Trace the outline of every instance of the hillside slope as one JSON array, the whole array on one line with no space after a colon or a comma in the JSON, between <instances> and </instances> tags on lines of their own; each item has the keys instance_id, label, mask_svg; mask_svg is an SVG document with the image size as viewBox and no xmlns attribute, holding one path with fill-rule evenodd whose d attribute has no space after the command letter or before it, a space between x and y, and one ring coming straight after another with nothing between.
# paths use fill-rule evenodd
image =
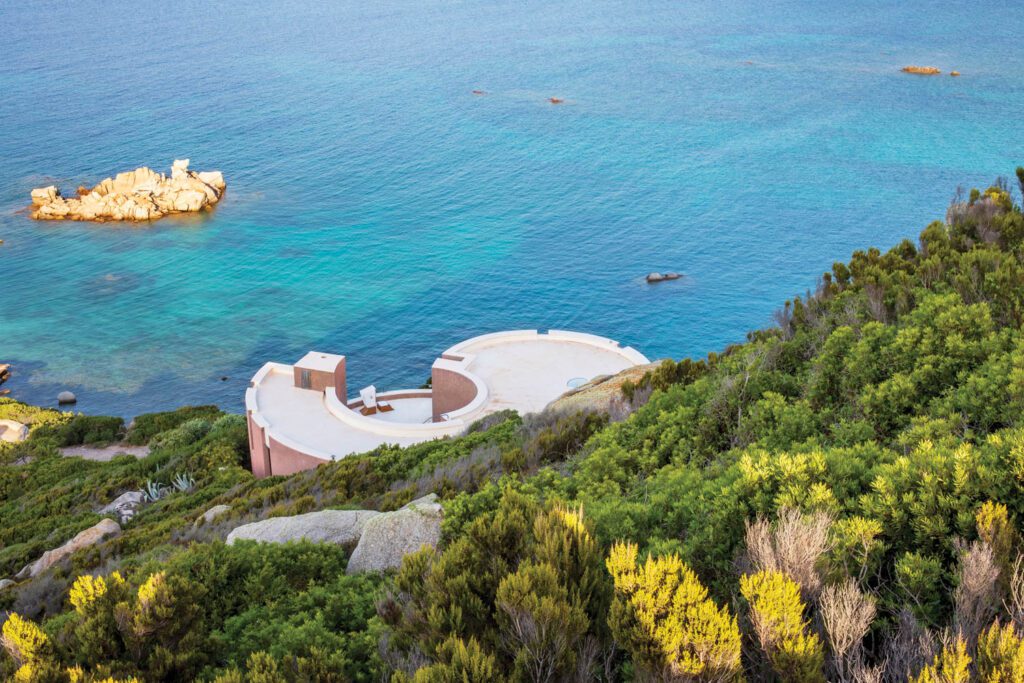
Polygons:
<instances>
[{"instance_id":1,"label":"hillside slope","mask_svg":"<svg viewBox=\"0 0 1024 683\"><path fill-rule=\"evenodd\" d=\"M1024 512L1024 219L1006 182L952 204L946 218L887 252L861 250L823 275L815 290L784 304L774 328L750 333L748 341L701 360L666 361L643 377L624 381L612 415L567 409L534 416L494 415L462 437L403 449L387 447L289 477L255 480L245 468L245 420L207 406L139 417L129 430L117 419L70 416L0 399L0 417L31 422L30 440L0 449L0 574L8 576L101 519L98 509L125 491L160 482L170 490L125 522L124 531L0 592L0 608L13 614L4 625L0 674L35 680L397 681L591 680L752 681L1019 681L1024 674L1024 574L1019 522ZM252 520L329 508L395 509L431 491L440 494L445 508L442 544L408 556L397 573L345 575L349 546L223 544L228 530ZM58 446L117 440L150 445L151 455L102 463L59 456ZM209 523L197 522L215 504L230 510Z\"/></svg>"}]
</instances>

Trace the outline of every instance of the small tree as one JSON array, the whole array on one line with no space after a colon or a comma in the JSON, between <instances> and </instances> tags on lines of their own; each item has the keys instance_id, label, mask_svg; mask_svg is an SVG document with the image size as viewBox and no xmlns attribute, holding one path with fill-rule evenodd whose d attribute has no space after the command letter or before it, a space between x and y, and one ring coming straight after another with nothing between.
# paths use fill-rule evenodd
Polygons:
<instances>
[{"instance_id":1,"label":"small tree","mask_svg":"<svg viewBox=\"0 0 1024 683\"><path fill-rule=\"evenodd\" d=\"M496 595L497 617L505 648L512 656L516 670L523 679L539 683L566 678L575 667L577 645L587 629L589 621L582 607L571 599L568 591L559 581L558 574L551 565L523 562L515 573L508 576L501 582Z\"/></svg>"}]
</instances>

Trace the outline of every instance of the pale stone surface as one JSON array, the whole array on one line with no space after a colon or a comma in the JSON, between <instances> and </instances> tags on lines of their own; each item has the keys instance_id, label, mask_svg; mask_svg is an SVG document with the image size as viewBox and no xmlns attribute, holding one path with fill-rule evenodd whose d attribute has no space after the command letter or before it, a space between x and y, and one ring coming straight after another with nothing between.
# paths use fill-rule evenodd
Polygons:
<instances>
[{"instance_id":1,"label":"pale stone surface","mask_svg":"<svg viewBox=\"0 0 1024 683\"><path fill-rule=\"evenodd\" d=\"M627 380L637 384L645 374L654 370L659 366L660 362L635 366L613 375L606 375L595 378L589 382L575 389L570 390L549 404L545 409L560 412L573 413L581 410L586 411L609 412L613 402L622 396L622 386Z\"/></svg>"},{"instance_id":2,"label":"pale stone surface","mask_svg":"<svg viewBox=\"0 0 1024 683\"><path fill-rule=\"evenodd\" d=\"M198 525L201 519L205 523L209 523L218 517L226 513L231 509L229 505L221 504L212 507L205 512L196 520L195 524Z\"/></svg>"},{"instance_id":3,"label":"pale stone surface","mask_svg":"<svg viewBox=\"0 0 1024 683\"><path fill-rule=\"evenodd\" d=\"M91 189L79 188L78 198L64 198L55 185L31 190L32 209L31 216L36 219L45 219L140 221L155 219L171 213L192 212L202 210L217 203L227 187L221 172L195 172L188 169L189 159L174 161L169 178L146 167L142 167L106 179Z\"/></svg>"},{"instance_id":4,"label":"pale stone surface","mask_svg":"<svg viewBox=\"0 0 1024 683\"><path fill-rule=\"evenodd\" d=\"M102 520L95 525L81 532L62 546L46 552L37 560L23 568L16 577L20 580L34 577L78 550L98 543L110 537L120 534L121 528L119 524L108 518Z\"/></svg>"},{"instance_id":5,"label":"pale stone surface","mask_svg":"<svg viewBox=\"0 0 1024 683\"><path fill-rule=\"evenodd\" d=\"M141 491L129 491L120 495L113 501L99 510L99 514L115 514L118 518L122 525L132 519L145 500L145 494Z\"/></svg>"},{"instance_id":6,"label":"pale stone surface","mask_svg":"<svg viewBox=\"0 0 1024 683\"><path fill-rule=\"evenodd\" d=\"M226 543L231 544L238 540L252 540L269 543L282 543L292 540L305 539L314 542L328 542L343 545L354 543L358 540L366 524L382 513L366 510L324 510L290 517L277 517L259 521L237 527L228 534Z\"/></svg>"},{"instance_id":7,"label":"pale stone surface","mask_svg":"<svg viewBox=\"0 0 1024 683\"><path fill-rule=\"evenodd\" d=\"M12 580L8 579L2 579L0 582L0 591L6 590L8 588L15 586L16 582Z\"/></svg>"},{"instance_id":8,"label":"pale stone surface","mask_svg":"<svg viewBox=\"0 0 1024 683\"><path fill-rule=\"evenodd\" d=\"M0 422L0 441L12 443L17 443L27 439L29 432L28 426L15 420L3 419Z\"/></svg>"},{"instance_id":9,"label":"pale stone surface","mask_svg":"<svg viewBox=\"0 0 1024 683\"><path fill-rule=\"evenodd\" d=\"M66 404L75 403L77 399L74 393L70 391L63 391L58 394L58 403L62 404Z\"/></svg>"},{"instance_id":10,"label":"pale stone surface","mask_svg":"<svg viewBox=\"0 0 1024 683\"><path fill-rule=\"evenodd\" d=\"M682 276L678 273L674 272L661 273L657 272L651 272L646 277L646 281L649 283L653 283L678 279Z\"/></svg>"},{"instance_id":11,"label":"pale stone surface","mask_svg":"<svg viewBox=\"0 0 1024 683\"><path fill-rule=\"evenodd\" d=\"M425 545L435 547L440 540L443 509L434 493L409 504L397 511L381 514L368 521L347 566L346 573L351 574L366 571L382 571L399 567L405 555L418 551Z\"/></svg>"}]
</instances>

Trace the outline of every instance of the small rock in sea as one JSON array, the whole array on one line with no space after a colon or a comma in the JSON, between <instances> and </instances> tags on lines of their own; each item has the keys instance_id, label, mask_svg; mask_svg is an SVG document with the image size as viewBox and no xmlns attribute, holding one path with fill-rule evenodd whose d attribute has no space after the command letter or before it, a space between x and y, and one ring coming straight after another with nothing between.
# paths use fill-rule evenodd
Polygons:
<instances>
[{"instance_id":1,"label":"small rock in sea","mask_svg":"<svg viewBox=\"0 0 1024 683\"><path fill-rule=\"evenodd\" d=\"M901 71L912 74L923 75L936 75L941 73L941 70L936 67L928 66L922 66L910 65L902 68Z\"/></svg>"},{"instance_id":2,"label":"small rock in sea","mask_svg":"<svg viewBox=\"0 0 1024 683\"><path fill-rule=\"evenodd\" d=\"M227 376L221 376L220 380L222 381L226 381L230 378Z\"/></svg>"},{"instance_id":3,"label":"small rock in sea","mask_svg":"<svg viewBox=\"0 0 1024 683\"><path fill-rule=\"evenodd\" d=\"M70 391L62 391L58 396L58 404L72 404L77 402L77 399L74 393Z\"/></svg>"},{"instance_id":4,"label":"small rock in sea","mask_svg":"<svg viewBox=\"0 0 1024 683\"><path fill-rule=\"evenodd\" d=\"M488 92L482 90L473 90L471 94L479 96L486 95L487 93Z\"/></svg>"},{"instance_id":5,"label":"small rock in sea","mask_svg":"<svg viewBox=\"0 0 1024 683\"><path fill-rule=\"evenodd\" d=\"M654 283L671 280L675 280L680 278L681 274L674 272L661 273L657 272L651 272L646 277L646 281L649 283Z\"/></svg>"},{"instance_id":6,"label":"small rock in sea","mask_svg":"<svg viewBox=\"0 0 1024 683\"><path fill-rule=\"evenodd\" d=\"M959 71L958 71L955 70L950 72L950 76L955 77L957 77L961 75ZM0 240L0 243L2 243L2 240Z\"/></svg>"},{"instance_id":7,"label":"small rock in sea","mask_svg":"<svg viewBox=\"0 0 1024 683\"><path fill-rule=\"evenodd\" d=\"M564 99L555 97L551 97L547 100L552 104L560 104L564 103Z\"/></svg>"},{"instance_id":8,"label":"small rock in sea","mask_svg":"<svg viewBox=\"0 0 1024 683\"><path fill-rule=\"evenodd\" d=\"M9 378L10 372L10 364L0 364L0 383L4 382Z\"/></svg>"}]
</instances>

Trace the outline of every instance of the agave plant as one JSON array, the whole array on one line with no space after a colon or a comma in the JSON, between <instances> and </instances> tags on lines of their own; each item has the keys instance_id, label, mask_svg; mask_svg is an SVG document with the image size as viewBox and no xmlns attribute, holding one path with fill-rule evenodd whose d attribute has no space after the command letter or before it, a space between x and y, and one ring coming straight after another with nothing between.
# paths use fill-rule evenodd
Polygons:
<instances>
[{"instance_id":1,"label":"agave plant","mask_svg":"<svg viewBox=\"0 0 1024 683\"><path fill-rule=\"evenodd\" d=\"M155 502L159 500L169 492L168 488L156 482L148 480L142 490L146 501L151 502Z\"/></svg>"},{"instance_id":2,"label":"agave plant","mask_svg":"<svg viewBox=\"0 0 1024 683\"><path fill-rule=\"evenodd\" d=\"M191 474L187 473L180 473L175 476L172 481L172 485L177 491L184 492L190 491L195 485L195 481Z\"/></svg>"}]
</instances>

